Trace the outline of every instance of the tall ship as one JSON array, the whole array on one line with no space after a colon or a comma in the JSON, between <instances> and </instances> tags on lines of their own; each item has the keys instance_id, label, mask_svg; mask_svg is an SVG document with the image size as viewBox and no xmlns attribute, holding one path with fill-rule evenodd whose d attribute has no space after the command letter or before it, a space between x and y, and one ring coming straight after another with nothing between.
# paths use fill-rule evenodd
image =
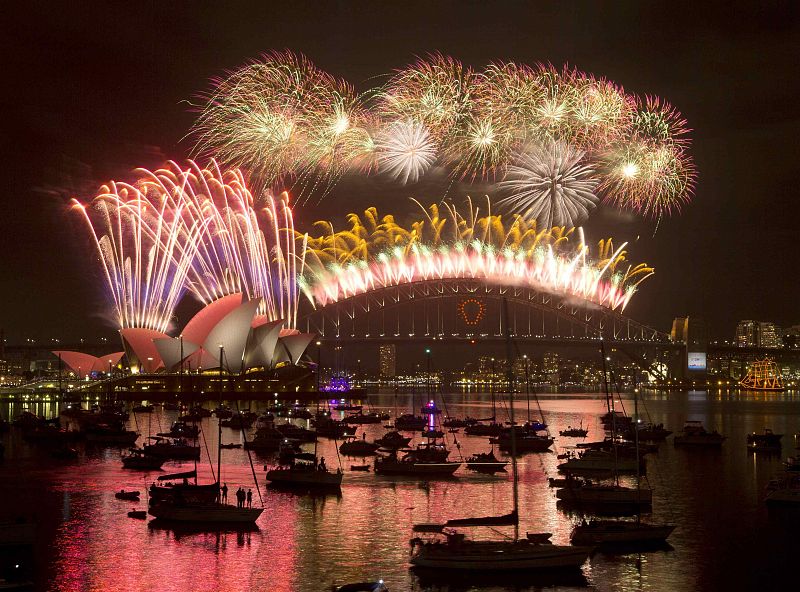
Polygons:
<instances>
[{"instance_id":1,"label":"tall ship","mask_svg":"<svg viewBox=\"0 0 800 592\"><path fill-rule=\"evenodd\" d=\"M767 359L754 362L749 368L747 375L739 382L739 386L747 390L782 392L785 388L779 368L775 362Z\"/></svg>"}]
</instances>

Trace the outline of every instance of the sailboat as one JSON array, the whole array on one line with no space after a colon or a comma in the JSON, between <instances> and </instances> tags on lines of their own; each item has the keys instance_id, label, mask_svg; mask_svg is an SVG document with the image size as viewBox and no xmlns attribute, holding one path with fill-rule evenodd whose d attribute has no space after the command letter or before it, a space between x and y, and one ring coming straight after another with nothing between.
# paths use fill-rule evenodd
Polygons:
<instances>
[{"instance_id":1,"label":"sailboat","mask_svg":"<svg viewBox=\"0 0 800 592\"><path fill-rule=\"evenodd\" d=\"M591 547L564 545L555 545L549 542L549 533L531 535L521 540L518 535L519 514L518 491L518 476L515 445L515 430L511 430L512 494L513 508L511 513L502 516L465 519L449 521L435 528L415 528L416 532L428 532L434 536L443 535L446 540L436 539L424 541L420 538L411 539L412 551L411 564L418 567L465 571L499 571L567 568L577 569L584 563L592 549ZM477 540L466 539L466 535L450 528L454 526L489 526L514 525L513 539ZM509 395L509 410L511 422L514 426L513 383ZM508 318L507 303L503 300L503 315ZM507 336L507 345L511 359L510 336ZM511 375L508 382L514 382Z\"/></svg>"},{"instance_id":2,"label":"sailboat","mask_svg":"<svg viewBox=\"0 0 800 592\"><path fill-rule=\"evenodd\" d=\"M314 437L314 456L307 459L295 456L288 467L278 467L267 470L266 479L275 485L311 488L340 488L344 474L340 468L333 472L328 469L323 458L317 458L317 441ZM319 400L317 400L317 416L319 416Z\"/></svg>"},{"instance_id":3,"label":"sailboat","mask_svg":"<svg viewBox=\"0 0 800 592\"><path fill-rule=\"evenodd\" d=\"M612 473L613 484L598 484L590 481L573 479L567 480L565 486L557 491L556 497L563 502L572 505L606 511L632 509L639 511L652 505L652 492L651 488L641 489L638 477L636 488L622 486L619 482L619 465L625 461L631 461L638 476L640 463L638 451L638 437L636 443L636 456L632 459L620 456L617 445L615 413L612 413L611 432L611 451L605 451L589 449L576 459L570 459L564 464L584 462L588 456L603 454L602 461L611 461L613 465ZM608 408L613 408L613 396L610 392L604 345L601 340L605 391Z\"/></svg>"},{"instance_id":4,"label":"sailboat","mask_svg":"<svg viewBox=\"0 0 800 592\"><path fill-rule=\"evenodd\" d=\"M635 492L637 496L634 502L637 509L635 522L618 520L592 520L588 523L584 521L573 529L570 540L575 544L632 544L663 543L672 532L676 526L668 524L647 524L641 522L641 510L645 503L650 504L652 500L652 489L641 490L641 473L637 469L637 480ZM638 388L634 388L634 402L635 408L633 425L637 427L639 422L638 411ZM636 456L638 462L638 430L634 430L636 437L635 442L637 451Z\"/></svg>"},{"instance_id":5,"label":"sailboat","mask_svg":"<svg viewBox=\"0 0 800 592\"><path fill-rule=\"evenodd\" d=\"M217 478L215 483L201 486L197 485L188 491L197 492L202 491L215 494L213 500L189 500L182 490L173 488L173 493L170 497L161 499L152 499L148 512L157 519L200 525L211 524L254 524L263 511L263 508L251 508L239 507L221 502L219 497L221 477L221 425L218 421L217 456ZM220 400L222 392L222 377L224 354L224 348L220 346L219 368L220 376ZM190 476L196 477L196 470L180 476L185 479L183 487L191 487L186 480Z\"/></svg>"}]
</instances>

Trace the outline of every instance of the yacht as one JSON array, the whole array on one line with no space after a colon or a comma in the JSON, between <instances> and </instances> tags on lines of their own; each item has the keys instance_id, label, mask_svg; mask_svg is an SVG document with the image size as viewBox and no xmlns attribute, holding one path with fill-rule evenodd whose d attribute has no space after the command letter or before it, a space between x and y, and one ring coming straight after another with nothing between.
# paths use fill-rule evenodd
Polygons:
<instances>
[{"instance_id":1,"label":"yacht","mask_svg":"<svg viewBox=\"0 0 800 592\"><path fill-rule=\"evenodd\" d=\"M608 520L592 520L588 523L584 521L573 529L570 539L573 544L586 545L596 545L628 543L651 543L664 542L674 529L675 525L652 525L636 521Z\"/></svg>"},{"instance_id":2,"label":"yacht","mask_svg":"<svg viewBox=\"0 0 800 592\"><path fill-rule=\"evenodd\" d=\"M712 447L720 447L726 438L726 437L716 431L707 432L700 421L687 421L684 426L682 431L674 436L673 443L675 446Z\"/></svg>"}]
</instances>

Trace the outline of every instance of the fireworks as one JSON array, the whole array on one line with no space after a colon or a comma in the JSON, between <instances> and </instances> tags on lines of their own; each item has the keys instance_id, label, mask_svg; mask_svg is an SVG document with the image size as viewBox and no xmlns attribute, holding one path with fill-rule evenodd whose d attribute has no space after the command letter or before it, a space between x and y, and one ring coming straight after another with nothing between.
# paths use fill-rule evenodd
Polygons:
<instances>
[{"instance_id":1,"label":"fireworks","mask_svg":"<svg viewBox=\"0 0 800 592\"><path fill-rule=\"evenodd\" d=\"M416 182L423 173L432 165L436 158L436 146L427 130L423 124L410 121L398 121L391 125L377 145L376 151L379 170L384 171L402 183Z\"/></svg>"},{"instance_id":2,"label":"fireworks","mask_svg":"<svg viewBox=\"0 0 800 592\"><path fill-rule=\"evenodd\" d=\"M509 166L505 179L497 187L511 194L499 202L500 206L507 205L510 211L524 213L525 217L543 221L545 226L574 226L584 221L596 206L598 199L594 192L598 182L591 168L582 162L583 152L561 142L551 142L544 145L535 145L520 155L516 164Z\"/></svg>"},{"instance_id":3,"label":"fireworks","mask_svg":"<svg viewBox=\"0 0 800 592\"><path fill-rule=\"evenodd\" d=\"M218 82L207 96L193 131L198 152L213 154L229 166L243 168L264 186L294 187L297 194L317 189L322 197L346 172L383 172L401 184L414 183L431 168L439 165L456 180L513 183L519 182L520 168L530 168L523 153L553 154L553 144L564 154L581 154L581 171L592 171L592 187L582 191L581 199L558 200L556 208L529 208L530 216L540 215L539 223L573 223L584 218L599 200L657 218L676 210L692 196L695 172L687 151L689 140L685 119L670 105L656 98L637 98L610 81L568 68L559 70L549 65L527 66L510 62L490 64L483 72L474 70L449 57L435 54L393 74L383 86L360 95L348 84L323 72L304 58L288 53L274 53L233 72ZM513 209L520 203L514 199L503 202Z\"/></svg>"},{"instance_id":4,"label":"fireworks","mask_svg":"<svg viewBox=\"0 0 800 592\"><path fill-rule=\"evenodd\" d=\"M285 195L277 200L268 195L258 209L239 170L222 172L214 162L204 169L191 161L186 169L171 161L166 168L155 171L138 170L136 184L109 184L87 207L74 200L74 206L81 211L96 245L119 328L139 327L165 331L181 297L187 290L205 304L226 295L243 292L250 298L262 298L260 313L270 319L285 318L287 327L293 328L296 320L298 295L295 279L302 268L303 256L297 254L292 215Z\"/></svg>"},{"instance_id":5,"label":"fireworks","mask_svg":"<svg viewBox=\"0 0 800 592\"><path fill-rule=\"evenodd\" d=\"M435 204L408 227L399 226L390 215L380 218L373 207L363 217L351 213L349 229L308 238L307 271L300 281L302 290L316 306L323 306L372 290L419 281L458 279L475 279L494 284L531 287L570 297L575 296L614 310L624 310L641 282L652 274L654 270L645 264L624 266L627 259L626 244L615 249L610 239L598 243L597 257L592 261L581 230L560 227L537 229L536 224L516 215L507 226L499 216L488 213L483 217L470 201L467 212L462 214L451 204L442 212ZM570 238L577 235L577 242L571 243Z\"/></svg>"}]
</instances>

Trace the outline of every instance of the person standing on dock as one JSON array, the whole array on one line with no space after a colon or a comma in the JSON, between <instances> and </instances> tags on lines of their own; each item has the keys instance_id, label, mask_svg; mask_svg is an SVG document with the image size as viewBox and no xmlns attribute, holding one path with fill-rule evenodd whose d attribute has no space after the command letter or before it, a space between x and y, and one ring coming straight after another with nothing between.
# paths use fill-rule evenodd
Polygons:
<instances>
[{"instance_id":1,"label":"person standing on dock","mask_svg":"<svg viewBox=\"0 0 800 592\"><path fill-rule=\"evenodd\" d=\"M248 489L246 496L247 502L247 506L248 508L252 507L252 489Z\"/></svg>"},{"instance_id":2,"label":"person standing on dock","mask_svg":"<svg viewBox=\"0 0 800 592\"><path fill-rule=\"evenodd\" d=\"M221 502L223 503L227 503L227 498L228 490L227 485L228 484L224 483L221 489Z\"/></svg>"}]
</instances>

